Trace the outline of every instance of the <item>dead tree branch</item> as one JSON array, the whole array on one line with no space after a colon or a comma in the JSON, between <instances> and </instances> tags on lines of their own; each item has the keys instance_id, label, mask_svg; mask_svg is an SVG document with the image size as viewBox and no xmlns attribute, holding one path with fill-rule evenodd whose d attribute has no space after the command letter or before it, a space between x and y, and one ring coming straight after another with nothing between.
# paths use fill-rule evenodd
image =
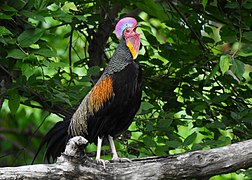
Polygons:
<instances>
[{"instance_id":1,"label":"dead tree branch","mask_svg":"<svg viewBox=\"0 0 252 180\"><path fill-rule=\"evenodd\" d=\"M106 165L106 169L104 169L102 165L98 165L91 159L87 157L74 157L69 155L77 154L80 155L78 146L82 145L82 143L86 143L86 139L79 137L69 142L69 146L65 152L58 160L56 164L43 164L14 167L10 167L0 168L0 179L58 179L63 178L71 179L75 178L84 179L158 179L172 179L207 178L215 175L232 172L244 168L249 168L252 164L252 140L245 141L219 148L190 152L182 154L157 157L152 157L133 159L131 163L118 163L112 162Z\"/></svg>"}]
</instances>

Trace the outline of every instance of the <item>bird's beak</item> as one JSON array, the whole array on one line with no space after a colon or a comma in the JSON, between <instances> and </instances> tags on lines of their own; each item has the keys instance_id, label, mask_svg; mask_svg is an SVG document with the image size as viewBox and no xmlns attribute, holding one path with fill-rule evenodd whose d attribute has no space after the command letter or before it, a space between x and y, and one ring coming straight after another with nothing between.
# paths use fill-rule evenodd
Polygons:
<instances>
[{"instance_id":1,"label":"bird's beak","mask_svg":"<svg viewBox=\"0 0 252 180\"><path fill-rule=\"evenodd\" d=\"M135 31L136 29L137 28L141 26L142 25L138 24L137 24L134 29Z\"/></svg>"}]
</instances>

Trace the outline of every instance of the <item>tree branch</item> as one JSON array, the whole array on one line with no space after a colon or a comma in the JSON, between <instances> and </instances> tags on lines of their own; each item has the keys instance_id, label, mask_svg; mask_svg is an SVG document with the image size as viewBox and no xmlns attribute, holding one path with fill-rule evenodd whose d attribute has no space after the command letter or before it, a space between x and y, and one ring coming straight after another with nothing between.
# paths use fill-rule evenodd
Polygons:
<instances>
[{"instance_id":1,"label":"tree branch","mask_svg":"<svg viewBox=\"0 0 252 180\"><path fill-rule=\"evenodd\" d=\"M90 60L88 64L89 67L95 66L99 66L102 64L104 52L104 49L106 45L108 39L111 33L113 32L114 28L114 24L117 14L121 8L121 7L120 3L115 3L106 13L108 14L107 18L104 21L100 22L100 23L95 34L93 35L93 39L89 42L90 44L88 50L90 56Z\"/></svg>"},{"instance_id":2,"label":"tree branch","mask_svg":"<svg viewBox=\"0 0 252 180\"><path fill-rule=\"evenodd\" d=\"M83 137L75 137L75 140L72 139L67 149L57 161L55 164L43 164L15 167L10 167L0 168L0 179L12 179L10 178L31 179L37 178L56 179L66 177L70 179L76 178L87 179L164 179L200 178L206 178L219 174L232 172L244 168L249 168L252 164L252 140L248 140L223 147L209 150L204 150L175 155L169 155L157 157L152 157L133 159L131 163L117 163L113 162L106 164L106 169L104 169L102 165L98 165L91 159L87 157L74 157L69 155L77 154L80 155L78 147L87 142Z\"/></svg>"},{"instance_id":3,"label":"tree branch","mask_svg":"<svg viewBox=\"0 0 252 180\"><path fill-rule=\"evenodd\" d=\"M69 60L69 64L70 78L69 85L70 85L72 81L73 83L73 79L72 64L72 52L71 54L72 48L72 41L74 28L75 27L71 26L70 36L69 41L69 48L68 52Z\"/></svg>"}]
</instances>

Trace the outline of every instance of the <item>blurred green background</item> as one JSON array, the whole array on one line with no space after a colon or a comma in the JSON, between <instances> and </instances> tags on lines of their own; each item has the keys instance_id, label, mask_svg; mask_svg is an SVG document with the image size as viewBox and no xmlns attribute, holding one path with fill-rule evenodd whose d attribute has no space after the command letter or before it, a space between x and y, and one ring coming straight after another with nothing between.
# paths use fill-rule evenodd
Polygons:
<instances>
[{"instance_id":1,"label":"blurred green background","mask_svg":"<svg viewBox=\"0 0 252 180\"><path fill-rule=\"evenodd\" d=\"M113 53L119 41L113 32L116 21L125 16L134 16L142 26L137 30L141 35L141 46L139 55L137 59L143 70L143 93L141 107L130 128L115 142L120 156L134 158L156 155L175 154L189 151L215 148L252 138L252 112L251 107L252 93L251 88L252 66L252 23L251 19L252 5L252 0L237 1L219 0L172 1L164 0L157 1L147 0L134 1L104 0L95 1L91 0L84 1L76 0L22 0L10 1L4 0L0 7L0 162L0 166L13 166L30 164L42 138L45 134L56 122L72 115L75 109L91 88L103 70ZM210 179L248 179L252 178L252 173L250 169L213 177ZM109 147L104 145L103 150L104 158L111 159ZM94 144L90 144L87 148L88 155L94 155L96 148ZM36 162L43 163L43 151Z\"/></svg>"}]
</instances>

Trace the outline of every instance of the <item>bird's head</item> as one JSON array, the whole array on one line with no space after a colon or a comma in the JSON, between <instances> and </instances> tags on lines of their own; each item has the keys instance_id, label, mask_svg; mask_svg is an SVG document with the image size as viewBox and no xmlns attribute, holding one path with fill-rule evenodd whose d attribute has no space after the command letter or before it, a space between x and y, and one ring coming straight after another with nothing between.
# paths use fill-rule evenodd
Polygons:
<instances>
[{"instance_id":1,"label":"bird's head","mask_svg":"<svg viewBox=\"0 0 252 180\"><path fill-rule=\"evenodd\" d=\"M132 55L133 59L137 59L135 58L137 57L140 45L140 33L139 35L136 31L136 28L139 26L136 20L137 19L135 19L131 17L126 17L122 19L116 24L116 26L115 31L118 38L122 37L125 39L127 47L128 47Z\"/></svg>"}]
</instances>

